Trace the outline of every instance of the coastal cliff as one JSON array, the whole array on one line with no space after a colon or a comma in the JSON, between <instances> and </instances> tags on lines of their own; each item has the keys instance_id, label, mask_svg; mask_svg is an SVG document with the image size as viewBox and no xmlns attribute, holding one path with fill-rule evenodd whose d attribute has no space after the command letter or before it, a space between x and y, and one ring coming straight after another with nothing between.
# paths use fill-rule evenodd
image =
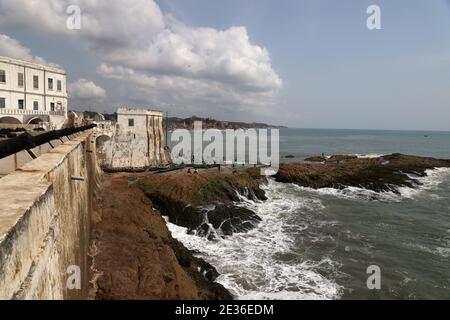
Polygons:
<instances>
[{"instance_id":1,"label":"coastal cliff","mask_svg":"<svg viewBox=\"0 0 450 320\"><path fill-rule=\"evenodd\" d=\"M215 238L248 231L255 227L261 220L254 212L234 204L241 201L241 195L253 200L266 200L264 192L260 187L262 180L258 169L252 169L231 173L223 173L202 171L197 174L190 174L186 172L180 172L172 174L152 175L139 179L138 184L145 194L162 213L167 216L172 223L188 228L188 233L196 233L201 236L205 236L212 240Z\"/></svg>"},{"instance_id":2,"label":"coastal cliff","mask_svg":"<svg viewBox=\"0 0 450 320\"><path fill-rule=\"evenodd\" d=\"M107 300L116 299L161 300L179 299L184 300L201 300L205 299L224 300L233 299L224 287L214 282L218 275L214 267L202 260L194 257L183 245L172 237L160 212L154 209L152 203L137 187L129 183L135 176L124 174L104 175L102 195L97 200L95 222L91 244L92 265L91 270L91 299Z\"/></svg>"}]
</instances>

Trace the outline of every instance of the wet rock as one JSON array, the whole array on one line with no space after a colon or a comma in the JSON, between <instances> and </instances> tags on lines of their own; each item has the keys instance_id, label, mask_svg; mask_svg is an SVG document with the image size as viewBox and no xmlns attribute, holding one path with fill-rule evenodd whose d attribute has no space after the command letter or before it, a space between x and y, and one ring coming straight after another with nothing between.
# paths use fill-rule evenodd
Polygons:
<instances>
[{"instance_id":1,"label":"wet rock","mask_svg":"<svg viewBox=\"0 0 450 320\"><path fill-rule=\"evenodd\" d=\"M214 282L220 274L217 272L216 268L204 260L195 256L179 242L173 239L167 240L167 243L174 251L175 255L181 266L189 270L196 270L196 272L191 272L190 274L198 283L202 283L202 285L207 287L208 291L211 292L215 299L224 300L233 300L232 294L221 285Z\"/></svg>"},{"instance_id":2,"label":"wet rock","mask_svg":"<svg viewBox=\"0 0 450 320\"><path fill-rule=\"evenodd\" d=\"M261 219L258 215L251 210L230 204L217 204L210 208L200 207L196 207L184 204L168 197L158 192L147 192L146 195L153 203L155 207L168 217L170 222L183 227L187 228L189 233L197 232L200 236L204 236L211 240L215 239L219 236L226 235L226 236L238 233L246 232L257 226Z\"/></svg>"},{"instance_id":3,"label":"wet rock","mask_svg":"<svg viewBox=\"0 0 450 320\"><path fill-rule=\"evenodd\" d=\"M251 188L239 188L238 190L234 190L233 193L235 197L235 201L233 202L241 202L242 200L241 198L237 196L236 191L240 194L244 196L246 198L253 201L266 201L267 199L266 194L265 196L265 191L263 190L258 186L257 187Z\"/></svg>"},{"instance_id":4,"label":"wet rock","mask_svg":"<svg viewBox=\"0 0 450 320\"><path fill-rule=\"evenodd\" d=\"M222 174L203 172L196 175L182 173L163 175L151 175L139 180L139 186L148 198L152 201L153 205L161 211L163 215L168 216L171 223L187 228L189 233L196 233L211 240L221 236L228 236L240 232L246 232L254 228L261 219L251 210L234 205L243 200L242 196L253 201L263 201L268 199L259 185L267 181L261 176L259 168L252 168L233 174Z\"/></svg>"},{"instance_id":5,"label":"wet rock","mask_svg":"<svg viewBox=\"0 0 450 320\"><path fill-rule=\"evenodd\" d=\"M234 206L221 205L217 205L215 209L210 211L206 213L208 222L212 225L214 229L219 231L224 235L231 235L235 233L242 233L247 232L256 227L261 220L261 218L251 210L245 208Z\"/></svg>"},{"instance_id":6,"label":"wet rock","mask_svg":"<svg viewBox=\"0 0 450 320\"><path fill-rule=\"evenodd\" d=\"M329 162L318 164L297 163L293 164L282 164L276 177L277 182L292 183L302 186L316 189L325 188L334 188L341 189L350 186L364 188L378 192L387 191L398 193L398 187L409 187L413 188L420 185L420 181L408 175L412 174L419 177L426 175L426 170L441 167L450 167L450 160L444 160L404 155L400 154L393 154L391 155L369 159L347 158L343 163Z\"/></svg>"},{"instance_id":7,"label":"wet rock","mask_svg":"<svg viewBox=\"0 0 450 320\"><path fill-rule=\"evenodd\" d=\"M328 159L326 157L322 156L315 156L307 158L304 160L307 162L324 162Z\"/></svg>"},{"instance_id":8,"label":"wet rock","mask_svg":"<svg viewBox=\"0 0 450 320\"><path fill-rule=\"evenodd\" d=\"M265 194L264 190L260 189L262 188L258 188L253 190L255 195L256 199L264 201L268 200L267 196ZM253 200L255 200L254 198Z\"/></svg>"},{"instance_id":9,"label":"wet rock","mask_svg":"<svg viewBox=\"0 0 450 320\"><path fill-rule=\"evenodd\" d=\"M330 162L332 162L345 161L358 159L359 158L355 155L334 155L332 156L325 161Z\"/></svg>"},{"instance_id":10,"label":"wet rock","mask_svg":"<svg viewBox=\"0 0 450 320\"><path fill-rule=\"evenodd\" d=\"M151 200L153 204L161 213L169 218L170 222L179 226L186 227L190 231L196 230L199 226L203 224L204 220L204 215L200 209L173 199L160 192L156 191L154 192L145 192L145 195Z\"/></svg>"}]
</instances>

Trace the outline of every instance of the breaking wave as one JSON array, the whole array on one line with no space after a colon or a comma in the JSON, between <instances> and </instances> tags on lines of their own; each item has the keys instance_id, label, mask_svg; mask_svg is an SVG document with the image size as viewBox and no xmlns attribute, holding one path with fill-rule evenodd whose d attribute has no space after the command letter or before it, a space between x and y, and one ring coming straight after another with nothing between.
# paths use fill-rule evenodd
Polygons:
<instances>
[{"instance_id":1,"label":"breaking wave","mask_svg":"<svg viewBox=\"0 0 450 320\"><path fill-rule=\"evenodd\" d=\"M420 221L421 217L408 213L402 214L403 203L399 206L393 203L405 201L406 208L414 208L417 202L438 200L443 191L442 182L448 183L450 175L450 168L427 170L425 177L409 176L420 183L416 188L398 188L399 193L391 192L376 192L362 188L350 187L341 190L329 188L318 190L275 182L272 178L263 187L269 200L262 202L249 200L243 195L239 195L242 202L235 204L253 210L263 220L256 228L247 233L237 234L211 241L204 237L188 234L186 229L168 222L168 226L175 238L179 240L189 249L216 267L221 276L216 280L223 285L238 299L336 299L353 297L344 286L346 274L352 275L353 267L373 258L371 251L379 245L384 245L383 239L386 229L397 230L405 239L409 238L409 228L402 228L398 221L408 224L411 218ZM439 236L439 241L433 245L428 240L413 238L413 249L436 257L437 261L450 257L450 231L447 227L445 237ZM382 206L390 208L391 203L400 220L392 220L392 214L379 224L376 215L369 215L362 202L377 201L382 203L372 203L378 208ZM366 215L373 224L369 227L353 222L342 216L342 203L339 199L350 200L347 205L362 208L353 214ZM378 233L383 236L371 237L371 232ZM408 265L408 269L415 270L415 265ZM434 229L428 233L440 234ZM362 255L357 260L353 254ZM396 272L394 269L385 272Z\"/></svg>"},{"instance_id":2,"label":"breaking wave","mask_svg":"<svg viewBox=\"0 0 450 320\"><path fill-rule=\"evenodd\" d=\"M272 181L263 187L269 200L262 202L251 201L241 195L243 202L236 204L252 210L258 214L263 220L256 228L245 234L238 234L213 241L209 241L205 238L187 234L187 229L168 223L169 228L175 238L179 240L189 249L199 253L199 256L215 266L221 275L217 281L223 285L238 299L336 299L340 297L343 289L334 280L322 275L337 272L339 264L324 256L320 261L307 260L293 250L295 246L295 236L309 227L307 223L301 224L291 222L292 216L301 214L306 211L314 212L323 208L321 201L316 199L302 199L294 190L290 190L289 186Z\"/></svg>"},{"instance_id":3,"label":"breaking wave","mask_svg":"<svg viewBox=\"0 0 450 320\"><path fill-rule=\"evenodd\" d=\"M408 198L411 199L415 197L420 194L424 191L432 191L437 189L450 175L450 168L436 168L432 169L426 170L426 176L422 177L414 175L409 174L408 176L413 179L420 183L415 187L417 188L400 187L399 190L401 194L404 198ZM439 198L436 194L435 196L431 195L432 198L437 199Z\"/></svg>"},{"instance_id":4,"label":"breaking wave","mask_svg":"<svg viewBox=\"0 0 450 320\"><path fill-rule=\"evenodd\" d=\"M389 202L400 202L406 199L411 199L425 191L432 191L439 187L450 175L450 168L438 168L426 170L426 176L423 177L409 174L408 177L418 182L414 188L406 187L397 187L393 186L399 193L387 191L380 192L358 187L348 187L340 189L332 188L326 188L316 189L295 185L291 185L301 191L327 196L330 196L350 200L378 201ZM426 194L433 199L439 199L439 195Z\"/></svg>"},{"instance_id":5,"label":"breaking wave","mask_svg":"<svg viewBox=\"0 0 450 320\"><path fill-rule=\"evenodd\" d=\"M341 189L327 188L316 189L294 185L292 185L300 191L335 197L343 199L352 200L380 201L391 202L399 202L403 199L401 196L393 192L378 192L363 188L357 187L348 187Z\"/></svg>"},{"instance_id":6,"label":"breaking wave","mask_svg":"<svg viewBox=\"0 0 450 320\"><path fill-rule=\"evenodd\" d=\"M379 158L385 156L382 154L355 154L358 158L362 159L366 159Z\"/></svg>"}]
</instances>

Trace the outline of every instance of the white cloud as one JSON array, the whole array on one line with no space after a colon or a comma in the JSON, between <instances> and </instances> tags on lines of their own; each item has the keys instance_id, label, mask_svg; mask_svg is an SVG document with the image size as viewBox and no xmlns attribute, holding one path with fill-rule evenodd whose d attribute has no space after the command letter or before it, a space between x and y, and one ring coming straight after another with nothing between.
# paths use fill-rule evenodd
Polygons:
<instances>
[{"instance_id":1,"label":"white cloud","mask_svg":"<svg viewBox=\"0 0 450 320\"><path fill-rule=\"evenodd\" d=\"M283 83L271 66L270 58L266 49L251 44L245 27L233 27L224 31L220 31L210 28L191 28L170 18L167 23L168 28L161 32L149 43L147 48L138 51L134 50L123 49L112 52L109 56L111 61L132 68L156 74L180 76L193 79L202 79L208 81L216 81L233 86L239 90L252 91L275 91L281 89Z\"/></svg>"},{"instance_id":2,"label":"white cloud","mask_svg":"<svg viewBox=\"0 0 450 320\"><path fill-rule=\"evenodd\" d=\"M33 62L40 63L46 63L44 59L40 57L34 56L31 54L31 50L29 48L25 47L18 41L4 34L0 34L0 55L12 58Z\"/></svg>"},{"instance_id":3,"label":"white cloud","mask_svg":"<svg viewBox=\"0 0 450 320\"><path fill-rule=\"evenodd\" d=\"M97 85L93 82L85 79L80 79L73 83L69 84L69 91L70 97L74 99L85 100L89 100L102 99L106 97L106 93L104 89Z\"/></svg>"},{"instance_id":4,"label":"white cloud","mask_svg":"<svg viewBox=\"0 0 450 320\"><path fill-rule=\"evenodd\" d=\"M0 0L0 27L19 29L77 37L88 41L90 46L101 50L113 47L118 47L125 45L139 46L147 38L164 29L164 17L157 4L152 0L60 0ZM72 5L78 5L81 10L81 30L69 30L66 25L68 19L67 8Z\"/></svg>"},{"instance_id":5,"label":"white cloud","mask_svg":"<svg viewBox=\"0 0 450 320\"><path fill-rule=\"evenodd\" d=\"M273 105L275 97L284 84L273 68L269 54L266 49L251 43L246 27L231 27L225 30L220 30L187 26L169 15L164 16L157 4L152 0L0 0L0 28L19 28L34 32L44 32L76 39L103 58L105 62L98 70L99 74L107 78L117 80L124 98L150 103L156 103L161 106L171 105L182 108L208 109L257 110ZM82 13L82 23L81 30L67 30L66 25L66 7L72 4L80 5Z\"/></svg>"},{"instance_id":6,"label":"white cloud","mask_svg":"<svg viewBox=\"0 0 450 320\"><path fill-rule=\"evenodd\" d=\"M153 76L138 72L132 69L119 66L109 66L103 63L97 70L98 74L105 78L111 79L120 80L122 92L127 98L129 102L148 106L162 108L177 114L181 112L187 115L197 114L195 115L211 116L211 113L220 114L225 117L229 116L230 112L265 112L266 107L271 104L273 97L273 93L261 92L242 92L220 82L212 81L206 81L199 79L194 79L171 75L161 75Z\"/></svg>"}]
</instances>

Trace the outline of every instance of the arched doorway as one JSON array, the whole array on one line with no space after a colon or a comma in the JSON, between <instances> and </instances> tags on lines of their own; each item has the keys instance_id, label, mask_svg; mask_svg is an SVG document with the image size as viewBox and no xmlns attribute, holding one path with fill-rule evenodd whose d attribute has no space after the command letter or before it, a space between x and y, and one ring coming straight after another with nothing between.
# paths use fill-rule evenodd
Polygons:
<instances>
[{"instance_id":1,"label":"arched doorway","mask_svg":"<svg viewBox=\"0 0 450 320\"><path fill-rule=\"evenodd\" d=\"M5 116L0 118L0 124L20 125L22 124L20 120L16 118L8 116Z\"/></svg>"},{"instance_id":2,"label":"arched doorway","mask_svg":"<svg viewBox=\"0 0 450 320\"><path fill-rule=\"evenodd\" d=\"M37 117L33 118L28 121L28 124L34 125L38 125L44 122L41 118Z\"/></svg>"},{"instance_id":3,"label":"arched doorway","mask_svg":"<svg viewBox=\"0 0 450 320\"><path fill-rule=\"evenodd\" d=\"M107 135L101 135L96 138L96 147L97 149L101 149L104 148L106 143L112 139Z\"/></svg>"},{"instance_id":4,"label":"arched doorway","mask_svg":"<svg viewBox=\"0 0 450 320\"><path fill-rule=\"evenodd\" d=\"M99 165L107 165L107 155L109 144L112 138L107 135L101 135L96 138L97 161L98 160Z\"/></svg>"}]
</instances>

